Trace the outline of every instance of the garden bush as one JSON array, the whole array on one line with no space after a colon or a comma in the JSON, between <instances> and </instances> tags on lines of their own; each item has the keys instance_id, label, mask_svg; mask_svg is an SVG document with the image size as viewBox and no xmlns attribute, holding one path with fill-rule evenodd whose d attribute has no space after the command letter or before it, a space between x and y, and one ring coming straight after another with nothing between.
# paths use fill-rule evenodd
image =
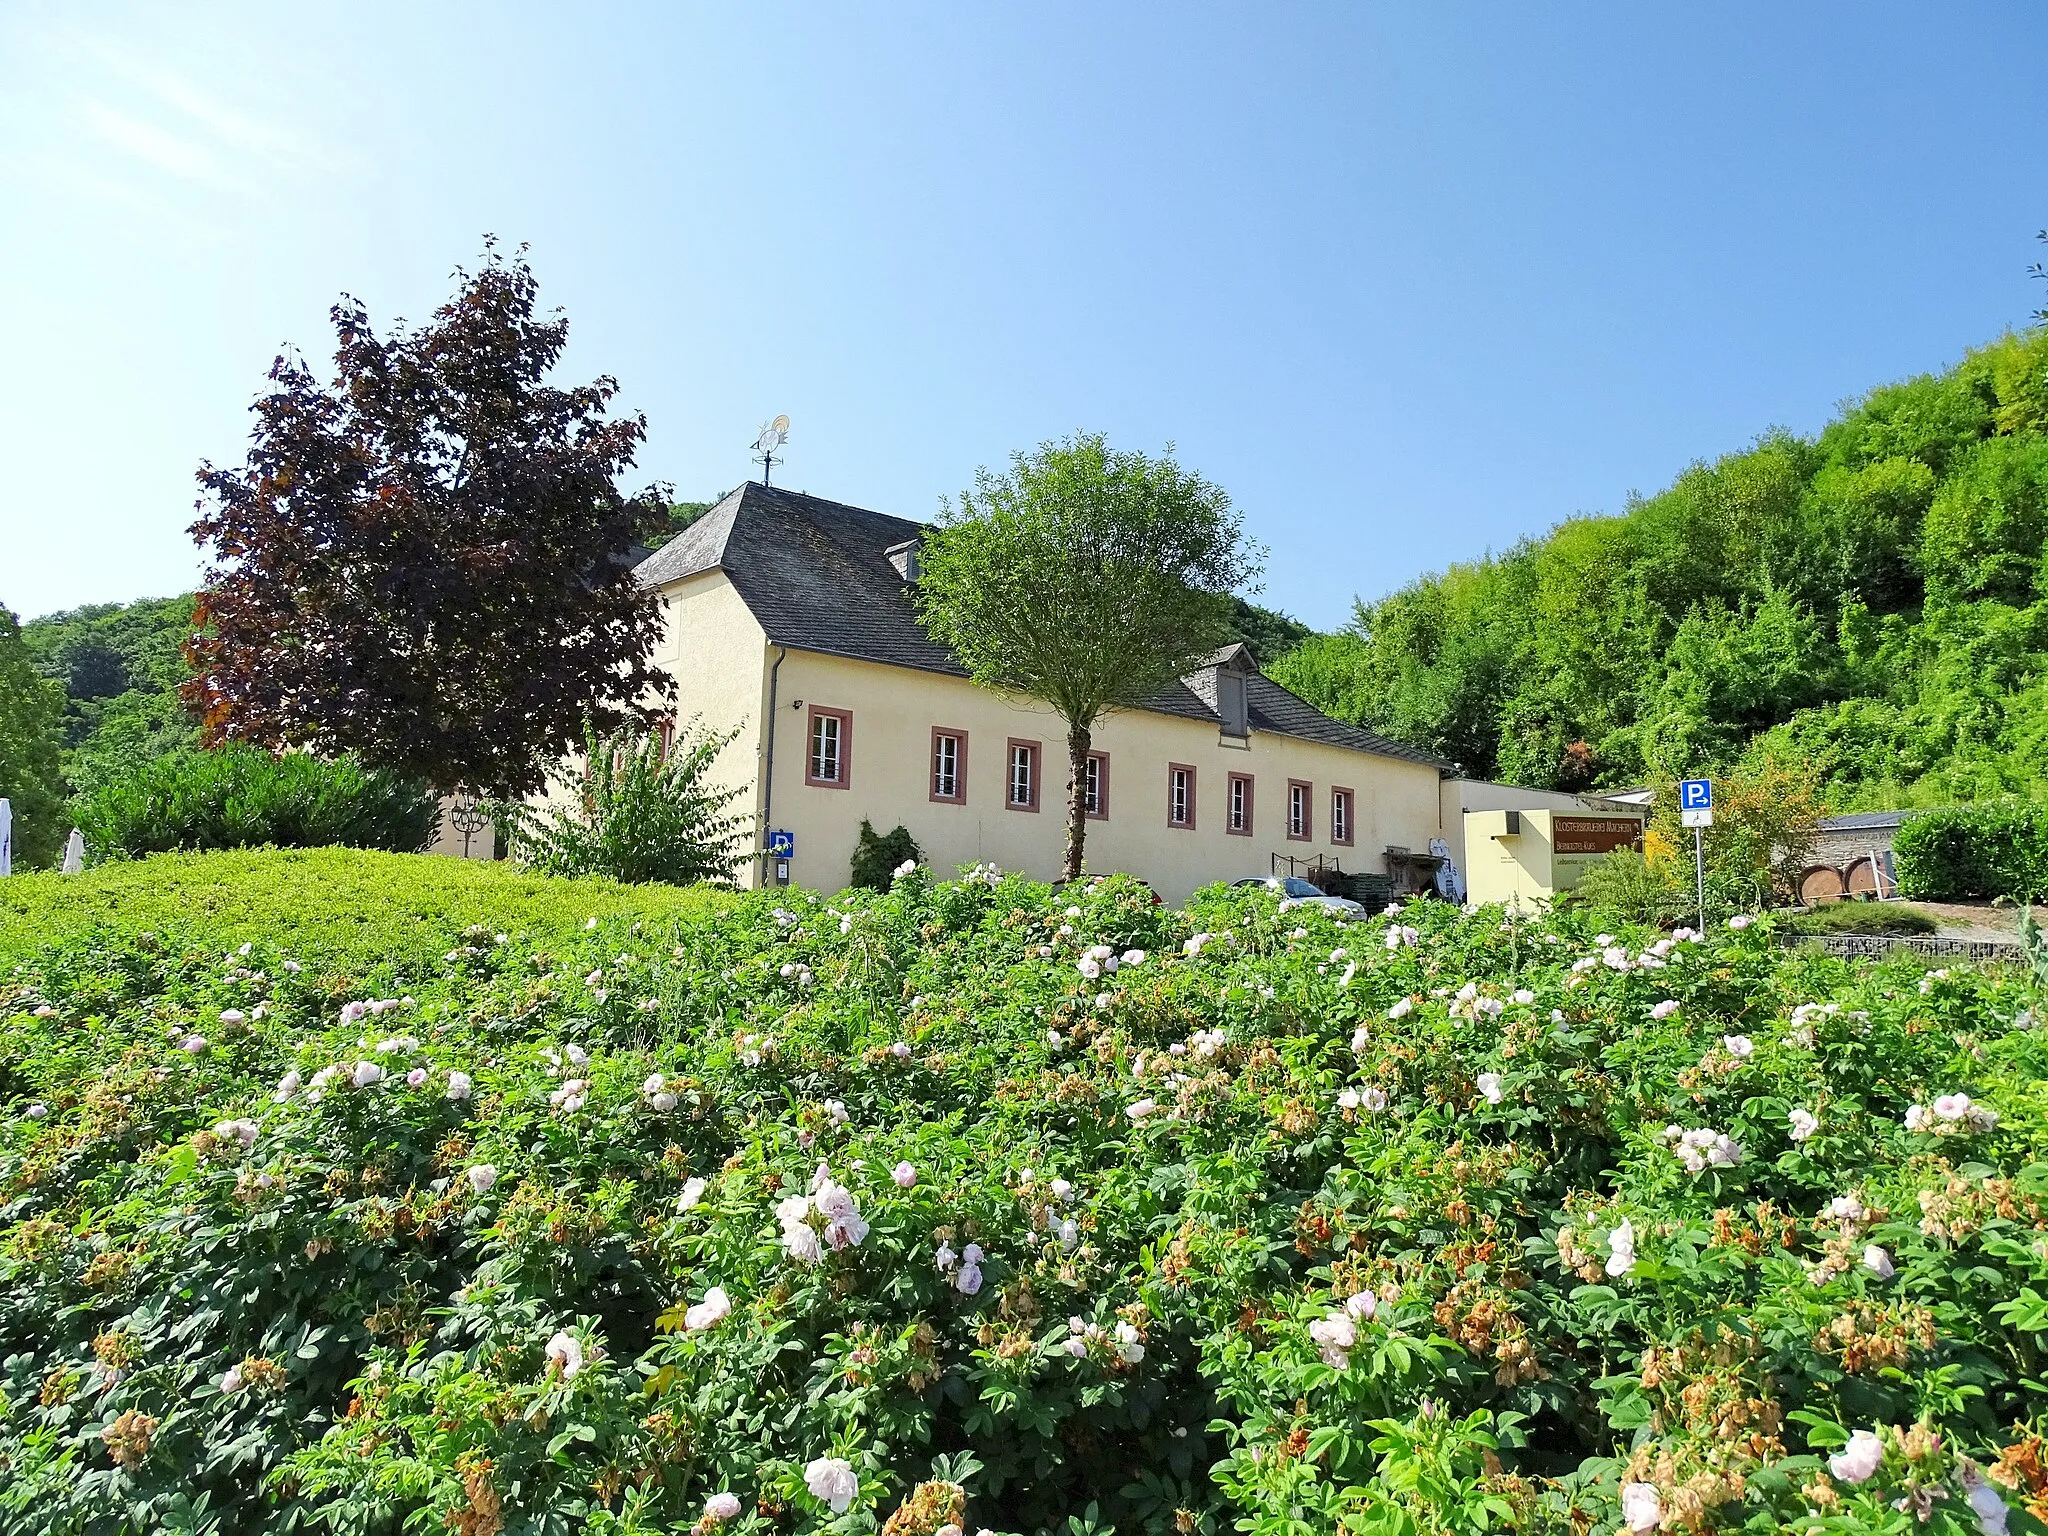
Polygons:
<instances>
[{"instance_id":1,"label":"garden bush","mask_svg":"<svg viewBox=\"0 0 2048 1536\"><path fill-rule=\"evenodd\" d=\"M339 846L409 852L423 847L433 832L437 800L425 786L345 760L331 761L296 752L275 755L254 747L232 746L209 751L176 750L105 782L79 800L76 813L93 861L166 852L262 846L291 847Z\"/></svg>"},{"instance_id":2,"label":"garden bush","mask_svg":"<svg viewBox=\"0 0 2048 1536\"><path fill-rule=\"evenodd\" d=\"M1785 927L1795 933L1818 935L1924 936L1936 933L1938 925L1934 918L1922 909L1898 902L1844 900L1830 903L1795 914L1786 920Z\"/></svg>"},{"instance_id":3,"label":"garden bush","mask_svg":"<svg viewBox=\"0 0 2048 1536\"><path fill-rule=\"evenodd\" d=\"M905 826L899 825L886 834L878 834L869 819L864 817L858 833L850 870L850 882L856 889L887 890L896 877L896 871L904 864L921 862L924 855Z\"/></svg>"},{"instance_id":4,"label":"garden bush","mask_svg":"<svg viewBox=\"0 0 2048 1536\"><path fill-rule=\"evenodd\" d=\"M2048 805L2015 798L1947 807L1914 814L1902 824L1894 840L1895 865L1902 894L1912 899L1951 900L2004 897L2031 900L2048 899Z\"/></svg>"},{"instance_id":5,"label":"garden bush","mask_svg":"<svg viewBox=\"0 0 2048 1536\"><path fill-rule=\"evenodd\" d=\"M529 920L464 922L502 892L483 881L430 947L377 899L419 861L368 857L374 873L264 938L239 908L126 916L152 866L32 880L0 943L11 962L0 1013L0 1531L623 1532L1176 1532L2039 1531L2048 1293L2048 1107L2031 972L1845 962L1778 949L1766 921L1701 937L1419 903L1349 926L1257 891L1208 890L1174 913L1122 878L1057 891L985 868L948 882L914 870L881 892L682 893L517 877ZM91 922L72 891L119 874L132 900ZM298 912L318 883L281 853L278 860ZM388 922L412 941L378 961L370 943ZM182 891L201 860L162 860Z\"/></svg>"},{"instance_id":6,"label":"garden bush","mask_svg":"<svg viewBox=\"0 0 2048 1536\"><path fill-rule=\"evenodd\" d=\"M694 718L668 743L653 735L623 731L601 736L587 728L582 767L564 781L568 802L540 807L509 803L496 808L517 859L541 873L574 876L600 875L631 883L658 882L677 884L729 879L743 859L749 820L730 809L746 792L737 784L721 786L710 781L710 769L738 733L710 731Z\"/></svg>"}]
</instances>

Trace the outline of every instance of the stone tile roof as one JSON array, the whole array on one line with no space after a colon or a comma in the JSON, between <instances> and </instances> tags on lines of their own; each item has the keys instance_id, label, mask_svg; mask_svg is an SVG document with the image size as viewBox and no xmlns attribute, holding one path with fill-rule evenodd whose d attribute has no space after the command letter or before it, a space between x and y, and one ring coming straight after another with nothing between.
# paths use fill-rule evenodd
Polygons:
<instances>
[{"instance_id":1,"label":"stone tile roof","mask_svg":"<svg viewBox=\"0 0 2048 1536\"><path fill-rule=\"evenodd\" d=\"M1876 829L1896 828L1901 825L1906 813L1899 811L1880 811L1876 812L1855 813L1819 818L1818 828L1824 832L1843 832Z\"/></svg>"},{"instance_id":2,"label":"stone tile roof","mask_svg":"<svg viewBox=\"0 0 2048 1536\"><path fill-rule=\"evenodd\" d=\"M659 588L715 568L724 572L773 644L961 677L967 674L949 652L926 635L887 549L921 536L923 524L751 481L727 495L689 527L638 565L634 574L645 585ZM1246 677L1252 728L1449 770L1451 766L1432 754L1327 716L1259 672ZM1237 647L1225 647L1195 673L1144 706L1150 710L1219 724L1213 671L1231 661Z\"/></svg>"}]
</instances>

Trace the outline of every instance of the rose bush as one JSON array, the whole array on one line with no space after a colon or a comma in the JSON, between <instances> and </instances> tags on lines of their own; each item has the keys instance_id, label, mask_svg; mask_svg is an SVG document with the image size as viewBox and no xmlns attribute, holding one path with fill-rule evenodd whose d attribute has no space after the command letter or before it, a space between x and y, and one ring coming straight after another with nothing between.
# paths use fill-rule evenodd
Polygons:
<instances>
[{"instance_id":1,"label":"rose bush","mask_svg":"<svg viewBox=\"0 0 2048 1536\"><path fill-rule=\"evenodd\" d=\"M1209 890L1175 913L1119 878L1058 891L983 867L950 882L912 868L881 892L771 893L632 906L594 882L518 883L520 923L472 893L459 926L422 945L416 904L349 887L358 937L334 917L238 942L251 917L165 900L162 923L0 935L18 962L0 992L0 1530L731 1531L1299 1532L2033 1529L2048 1500L2041 1439L2048 1304L2048 1062L2018 973L1840 962L1776 948L1767 925L1663 936L1572 911L1534 922L1424 902L1351 927L1259 892Z\"/></svg>"}]
</instances>

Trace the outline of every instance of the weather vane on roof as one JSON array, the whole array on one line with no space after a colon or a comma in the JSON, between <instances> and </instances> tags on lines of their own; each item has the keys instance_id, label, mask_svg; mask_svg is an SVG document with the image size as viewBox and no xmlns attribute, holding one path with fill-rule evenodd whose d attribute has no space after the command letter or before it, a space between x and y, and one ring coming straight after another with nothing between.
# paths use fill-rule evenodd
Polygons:
<instances>
[{"instance_id":1,"label":"weather vane on roof","mask_svg":"<svg viewBox=\"0 0 2048 1536\"><path fill-rule=\"evenodd\" d=\"M768 486L771 482L772 467L778 459L778 451L787 441L790 423L788 415L778 415L771 423L763 427L753 447L755 460L763 466L763 485Z\"/></svg>"}]
</instances>

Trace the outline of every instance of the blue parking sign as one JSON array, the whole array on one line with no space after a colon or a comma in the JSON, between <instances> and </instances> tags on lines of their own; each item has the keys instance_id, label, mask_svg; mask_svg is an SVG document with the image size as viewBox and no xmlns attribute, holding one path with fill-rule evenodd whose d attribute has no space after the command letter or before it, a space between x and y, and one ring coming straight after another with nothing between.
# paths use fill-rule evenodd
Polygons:
<instances>
[{"instance_id":1,"label":"blue parking sign","mask_svg":"<svg viewBox=\"0 0 2048 1536\"><path fill-rule=\"evenodd\" d=\"M767 849L770 857L778 859L793 859L795 842L793 833L785 830L771 830L768 836Z\"/></svg>"},{"instance_id":2,"label":"blue parking sign","mask_svg":"<svg viewBox=\"0 0 2048 1536\"><path fill-rule=\"evenodd\" d=\"M1679 785L1680 810L1708 810L1713 807L1711 781L1707 779L1682 780Z\"/></svg>"}]
</instances>

